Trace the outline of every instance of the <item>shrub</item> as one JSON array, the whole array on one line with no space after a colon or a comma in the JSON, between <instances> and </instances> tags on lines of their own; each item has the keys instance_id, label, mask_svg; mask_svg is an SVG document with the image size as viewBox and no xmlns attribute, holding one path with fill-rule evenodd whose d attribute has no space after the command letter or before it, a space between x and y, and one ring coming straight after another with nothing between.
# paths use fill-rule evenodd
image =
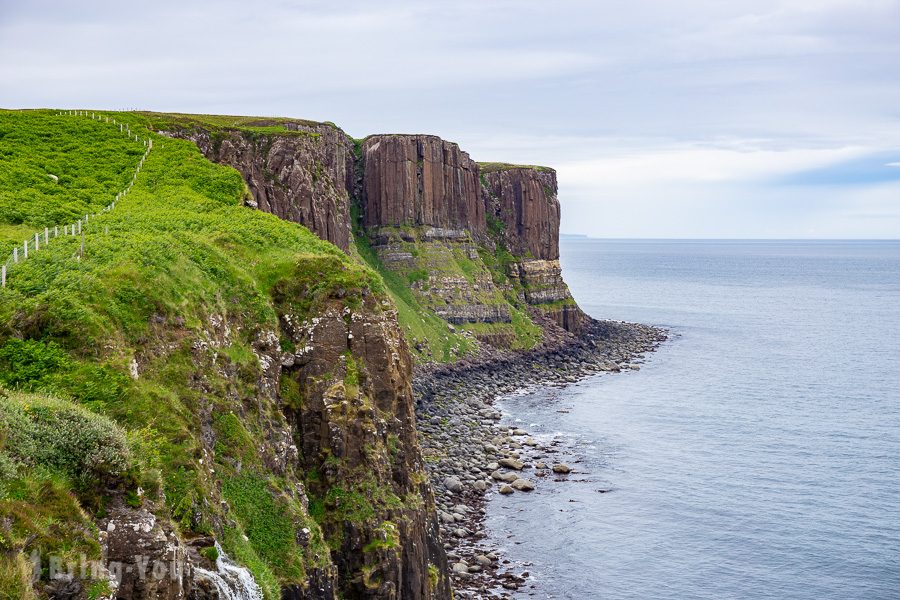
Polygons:
<instances>
[{"instance_id":1,"label":"shrub","mask_svg":"<svg viewBox=\"0 0 900 600\"><path fill-rule=\"evenodd\" d=\"M40 395L11 393L7 398L0 398L0 437L7 452L13 460L32 466L41 466L60 471L83 483L114 478L123 475L130 463L130 454L124 431L110 420L71 402Z\"/></svg>"},{"instance_id":2,"label":"shrub","mask_svg":"<svg viewBox=\"0 0 900 600\"><path fill-rule=\"evenodd\" d=\"M200 550L200 554L204 557L211 562L215 563L219 557L219 552L215 546L210 546L204 548Z\"/></svg>"}]
</instances>

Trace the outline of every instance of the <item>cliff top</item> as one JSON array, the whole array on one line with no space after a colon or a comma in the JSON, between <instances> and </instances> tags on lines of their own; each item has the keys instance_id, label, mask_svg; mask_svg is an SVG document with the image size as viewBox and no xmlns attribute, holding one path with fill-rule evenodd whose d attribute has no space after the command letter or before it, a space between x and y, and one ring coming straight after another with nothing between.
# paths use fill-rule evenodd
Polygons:
<instances>
[{"instance_id":1,"label":"cliff top","mask_svg":"<svg viewBox=\"0 0 900 600\"><path fill-rule=\"evenodd\" d=\"M338 131L342 131L338 126L331 122L320 122L302 119L277 117L218 115L179 113L163 113L147 111L137 113L147 118L152 129L163 130L178 127L187 129L196 127L212 130L235 130L284 135L317 135L317 130L328 127Z\"/></svg>"},{"instance_id":2,"label":"cliff top","mask_svg":"<svg viewBox=\"0 0 900 600\"><path fill-rule=\"evenodd\" d=\"M482 173L489 173L517 169L525 169L534 170L542 172L555 172L555 169L549 167L536 165L521 165L498 162L479 162L478 164Z\"/></svg>"}]
</instances>

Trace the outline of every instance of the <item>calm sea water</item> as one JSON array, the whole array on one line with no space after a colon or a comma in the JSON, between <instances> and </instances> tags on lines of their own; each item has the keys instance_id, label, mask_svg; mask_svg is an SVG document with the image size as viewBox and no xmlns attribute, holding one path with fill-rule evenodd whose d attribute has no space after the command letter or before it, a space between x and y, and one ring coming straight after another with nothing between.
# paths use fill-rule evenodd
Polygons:
<instances>
[{"instance_id":1,"label":"calm sea water","mask_svg":"<svg viewBox=\"0 0 900 600\"><path fill-rule=\"evenodd\" d=\"M900 598L900 242L733 242L568 240L561 244L564 273L577 300L592 316L657 324L670 328L674 336L636 372L599 376L562 390L544 389L504 401L503 407L544 439L562 441L561 458L583 458L567 482L544 481L535 492L491 499L487 524L512 559L529 562L534 587L522 594L545 598L790 598L795 599Z\"/></svg>"}]
</instances>

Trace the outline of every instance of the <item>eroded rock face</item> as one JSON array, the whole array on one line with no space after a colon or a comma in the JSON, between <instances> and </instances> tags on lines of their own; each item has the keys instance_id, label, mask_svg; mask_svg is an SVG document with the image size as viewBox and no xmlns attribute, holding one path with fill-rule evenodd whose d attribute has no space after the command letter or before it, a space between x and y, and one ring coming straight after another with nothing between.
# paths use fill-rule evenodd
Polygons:
<instances>
[{"instance_id":1,"label":"eroded rock face","mask_svg":"<svg viewBox=\"0 0 900 600\"><path fill-rule=\"evenodd\" d=\"M304 225L321 238L347 251L351 238L349 190L353 187L353 143L346 134L330 124L303 124L264 120L254 125L283 125L294 132L283 134L252 134L238 131L211 132L199 129L169 133L194 141L207 158L215 162L232 166L241 173L252 194L250 205L285 219Z\"/></svg>"},{"instance_id":2,"label":"eroded rock face","mask_svg":"<svg viewBox=\"0 0 900 600\"><path fill-rule=\"evenodd\" d=\"M578 333L589 319L574 301L567 285L563 279L559 260L523 260L511 266L512 276L519 278L523 285L525 299L529 304L534 306L558 325L569 332Z\"/></svg>"},{"instance_id":3,"label":"eroded rock face","mask_svg":"<svg viewBox=\"0 0 900 600\"><path fill-rule=\"evenodd\" d=\"M502 223L499 233L500 241L519 261L510 267L510 276L518 279L522 284L525 301L558 325L573 333L580 332L588 318L576 304L563 278L559 261L559 245L560 205L557 196L556 172L550 169L535 167L504 166L499 168L486 168L483 174L484 196L488 214Z\"/></svg>"},{"instance_id":4,"label":"eroded rock face","mask_svg":"<svg viewBox=\"0 0 900 600\"><path fill-rule=\"evenodd\" d=\"M486 168L482 175L485 185L487 213L504 224L503 236L508 249L514 255L538 260L555 261L559 259L559 247L560 205L557 196L557 183L555 170L544 168L511 167L493 170Z\"/></svg>"},{"instance_id":5,"label":"eroded rock face","mask_svg":"<svg viewBox=\"0 0 900 600\"><path fill-rule=\"evenodd\" d=\"M109 517L99 522L107 569L118 583L115 597L131 600L185 600L190 597L193 577L192 566L186 547L170 525L146 509L133 509L119 505L109 510Z\"/></svg>"},{"instance_id":6,"label":"eroded rock face","mask_svg":"<svg viewBox=\"0 0 900 600\"><path fill-rule=\"evenodd\" d=\"M430 135L375 135L366 139L363 145L364 175L364 224L367 228L399 225L428 226L453 230L467 230L476 241L484 238L486 227L477 164L455 144Z\"/></svg>"},{"instance_id":7,"label":"eroded rock face","mask_svg":"<svg viewBox=\"0 0 900 600\"><path fill-rule=\"evenodd\" d=\"M458 325L468 323L505 323L510 321L509 307L486 270L474 266L482 265L477 246L466 230L452 230L429 227L409 228L381 227L369 231L370 240L380 259L386 267L406 278L420 303L451 324ZM467 272L447 268L461 261L473 267Z\"/></svg>"},{"instance_id":8,"label":"eroded rock face","mask_svg":"<svg viewBox=\"0 0 900 600\"><path fill-rule=\"evenodd\" d=\"M412 388L412 361L393 312L385 301L368 294L358 304L334 298L310 321L289 313L282 314L282 328L298 349L282 375L296 384L303 403L284 407L294 428L304 470L316 476L309 479L310 502L322 507L327 515L320 524L333 550L332 556L339 571L341 592L345 597L392 599L450 598L446 559L440 542L434 500L416 437Z\"/></svg>"}]
</instances>

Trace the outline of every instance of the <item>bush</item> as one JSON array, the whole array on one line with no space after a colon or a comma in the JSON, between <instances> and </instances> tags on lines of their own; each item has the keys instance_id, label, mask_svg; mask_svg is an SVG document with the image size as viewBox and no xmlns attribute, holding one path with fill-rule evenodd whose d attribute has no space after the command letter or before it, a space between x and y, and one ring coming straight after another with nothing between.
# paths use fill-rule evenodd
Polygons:
<instances>
[{"instance_id":1,"label":"bush","mask_svg":"<svg viewBox=\"0 0 900 600\"><path fill-rule=\"evenodd\" d=\"M124 431L110 420L73 403L45 396L13 393L0 400L0 439L11 459L30 466L41 466L62 472L83 483L113 479L124 474L130 463L130 454Z\"/></svg>"}]
</instances>

